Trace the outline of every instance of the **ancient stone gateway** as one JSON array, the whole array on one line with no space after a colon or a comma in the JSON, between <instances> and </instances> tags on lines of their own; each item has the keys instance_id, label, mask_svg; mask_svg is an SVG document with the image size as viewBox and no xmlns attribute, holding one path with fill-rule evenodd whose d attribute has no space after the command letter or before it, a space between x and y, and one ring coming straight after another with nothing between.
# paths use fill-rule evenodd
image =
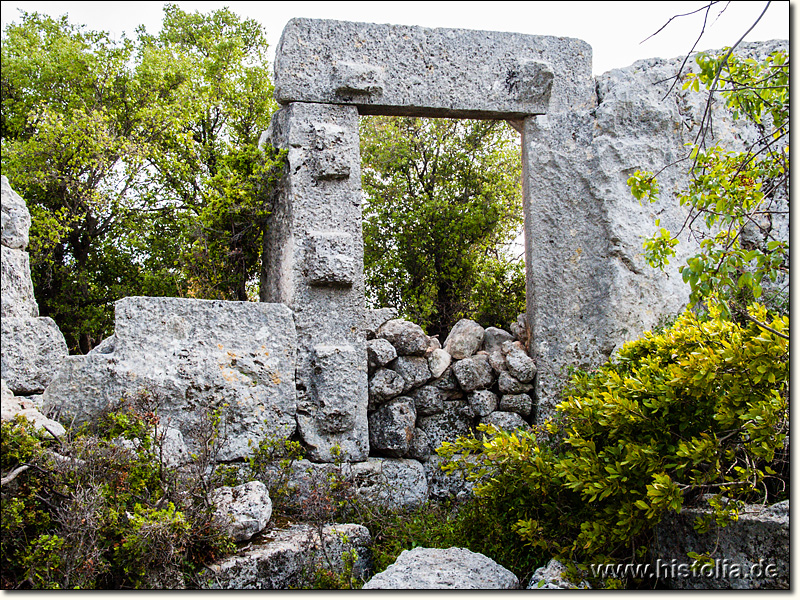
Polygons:
<instances>
[{"instance_id":1,"label":"ancient stone gateway","mask_svg":"<svg viewBox=\"0 0 800 600\"><path fill-rule=\"evenodd\" d=\"M528 322L534 336L543 323L534 291L541 281L534 272L536 244L531 235L539 191L531 167L544 123L536 123L536 115L567 114L589 109L595 100L590 47L581 40L507 33L296 19L287 24L277 50L275 65L275 99L284 106L274 117L268 135L273 145L288 151L288 168L284 188L273 209L273 223L264 246L269 258L268 301L287 304L294 312L298 338L296 386L298 390L297 423L313 461L332 461L332 448L337 444L348 461L364 461L369 454L367 373L364 328L365 311L358 114L512 120L523 135L523 189L526 212L526 260L528 267Z\"/></svg>"}]
</instances>

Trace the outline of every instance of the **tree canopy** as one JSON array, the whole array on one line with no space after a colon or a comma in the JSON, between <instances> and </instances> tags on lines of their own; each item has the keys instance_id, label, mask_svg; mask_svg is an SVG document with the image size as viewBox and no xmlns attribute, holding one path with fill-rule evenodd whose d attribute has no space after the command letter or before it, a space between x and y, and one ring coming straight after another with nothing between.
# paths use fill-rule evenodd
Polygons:
<instances>
[{"instance_id":1,"label":"tree canopy","mask_svg":"<svg viewBox=\"0 0 800 600\"><path fill-rule=\"evenodd\" d=\"M522 225L520 148L516 134L503 122L408 118L371 117L361 120L362 181L366 200L364 211L365 269L368 302L378 306L392 306L409 319L425 327L429 334L446 334L458 319L469 316L485 326L506 326L525 310L524 266L521 260L511 254L511 246Z\"/></svg>"},{"instance_id":2,"label":"tree canopy","mask_svg":"<svg viewBox=\"0 0 800 600\"><path fill-rule=\"evenodd\" d=\"M86 352L111 331L114 301L128 295L182 295L242 300L257 294L262 238L267 219L265 201L280 170L278 156L258 150L258 136L267 126L275 108L265 56L267 46L263 28L253 20L242 20L227 9L190 14L173 5L165 5L163 29L154 37L140 27L136 40L113 41L105 32L89 31L68 21L26 12L4 30L2 49L2 120L0 124L3 173L27 202L33 218L30 243L32 275L41 314L56 319L72 351Z\"/></svg>"}]
</instances>

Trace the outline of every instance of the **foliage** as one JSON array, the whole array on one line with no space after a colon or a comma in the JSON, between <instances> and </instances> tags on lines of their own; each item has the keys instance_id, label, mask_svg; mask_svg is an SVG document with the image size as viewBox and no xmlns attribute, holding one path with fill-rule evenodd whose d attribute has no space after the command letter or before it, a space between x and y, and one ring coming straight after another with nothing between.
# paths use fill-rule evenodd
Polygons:
<instances>
[{"instance_id":1,"label":"foliage","mask_svg":"<svg viewBox=\"0 0 800 600\"><path fill-rule=\"evenodd\" d=\"M391 306L433 335L448 332L459 318L475 318L485 326L505 326L524 310L525 290L523 262L510 256L508 248L521 227L520 151L506 125L498 122L369 117L361 121L362 178L366 201L364 209L365 271L367 301L377 306Z\"/></svg>"},{"instance_id":2,"label":"foliage","mask_svg":"<svg viewBox=\"0 0 800 600\"><path fill-rule=\"evenodd\" d=\"M30 252L33 282L42 315L54 317L73 352L87 352L113 328L113 302L127 295L179 295L246 300L260 274L261 239L268 219L265 204L282 167L278 154L257 149L258 137L275 109L265 57L266 43L262 28L252 20L241 20L225 8L206 15L185 13L173 5L166 5L163 30L155 37L140 29L136 40L113 41L106 33L89 31L69 23L66 16L57 20L34 13L23 13L19 24L12 23L4 30L2 49L2 120L0 124L3 172L28 204L32 217Z\"/></svg>"},{"instance_id":3,"label":"foliage","mask_svg":"<svg viewBox=\"0 0 800 600\"><path fill-rule=\"evenodd\" d=\"M774 217L788 212L789 150L789 54L777 51L761 62L736 57L728 50L721 56L699 54L696 59L700 72L686 74L684 88L699 91L701 83L706 85L712 94L717 91L723 96L735 119L744 119L758 130L760 137L743 151L730 151L718 145L706 147L706 133L711 125L708 110L700 135L690 147L693 164L688 188L677 193L680 204L689 208L689 215L685 225L700 243L700 249L680 270L684 280L691 285L691 301L693 305L715 294L724 297L737 313L749 300L760 299L767 281L781 283L788 270L788 241L776 238L772 228ZM680 232L674 234L663 227L644 243L646 258L652 266L663 269L674 255ZM653 173L637 171L628 181L634 196L641 201L655 201L659 195L658 182ZM789 306L779 297L787 294L778 288L778 296L765 299L771 307L785 314Z\"/></svg>"},{"instance_id":4,"label":"foliage","mask_svg":"<svg viewBox=\"0 0 800 600\"><path fill-rule=\"evenodd\" d=\"M678 511L686 502L708 493L733 499L730 504L714 503L715 517L722 521L735 519L738 499L763 498L765 481L776 474L769 466L786 435L788 396L788 341L778 334L789 332L789 317L774 317L769 324L777 335L749 322L746 327L725 319L719 306L711 303L709 319L702 321L688 311L661 334L646 333L641 339L625 344L615 359L591 373L577 372L554 416L536 431L493 432L484 439L463 438L438 450L448 461L446 468L463 470L475 483L475 496L508 508L507 514L516 520L512 528L531 548L576 561L605 562L615 559L632 559L641 553L652 527L669 511ZM748 308L757 319L769 322L765 307L753 304Z\"/></svg>"},{"instance_id":5,"label":"foliage","mask_svg":"<svg viewBox=\"0 0 800 600\"><path fill-rule=\"evenodd\" d=\"M45 436L22 417L2 424L2 469L5 474L22 465L30 467L2 486L2 585L5 589L28 588L133 588L176 587L208 562L231 551L234 546L209 501L208 491L217 485L213 470L199 473L168 466L162 456L163 433L160 429L157 407L151 395L141 395L113 410L93 430L86 428L61 441Z\"/></svg>"}]
</instances>

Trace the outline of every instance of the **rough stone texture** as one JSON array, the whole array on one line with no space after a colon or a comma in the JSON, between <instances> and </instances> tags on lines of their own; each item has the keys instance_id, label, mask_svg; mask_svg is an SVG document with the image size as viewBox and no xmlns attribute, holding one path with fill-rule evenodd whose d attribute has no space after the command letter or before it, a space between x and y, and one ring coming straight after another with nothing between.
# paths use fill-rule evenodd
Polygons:
<instances>
[{"instance_id":1,"label":"rough stone texture","mask_svg":"<svg viewBox=\"0 0 800 600\"><path fill-rule=\"evenodd\" d=\"M537 569L533 574L527 589L531 590L546 589L544 590L557 589L591 589L590 584L584 580L577 583L572 582L567 576L567 567L557 560L553 559L546 565Z\"/></svg>"},{"instance_id":2,"label":"rough stone texture","mask_svg":"<svg viewBox=\"0 0 800 600\"><path fill-rule=\"evenodd\" d=\"M527 383L533 380L536 375L537 371L535 363L529 356L520 342L505 342L503 345L503 351L505 358L508 371L514 378L523 383Z\"/></svg>"},{"instance_id":3,"label":"rough stone texture","mask_svg":"<svg viewBox=\"0 0 800 600\"><path fill-rule=\"evenodd\" d=\"M394 319L384 323L376 332L376 337L385 339L393 345L397 351L398 355L416 356L420 356L424 355L429 345L429 339L420 326L402 319Z\"/></svg>"},{"instance_id":4,"label":"rough stone texture","mask_svg":"<svg viewBox=\"0 0 800 600\"><path fill-rule=\"evenodd\" d=\"M498 389L503 394L514 394L527 393L533 389L533 384L522 383L506 372L501 372L498 378Z\"/></svg>"},{"instance_id":5,"label":"rough stone texture","mask_svg":"<svg viewBox=\"0 0 800 600\"><path fill-rule=\"evenodd\" d=\"M29 256L27 252L17 249L13 249L3 245L1 250L0 265L0 315L2 319L11 318L23 318L38 317L38 305L35 300L30 271Z\"/></svg>"},{"instance_id":6,"label":"rough stone texture","mask_svg":"<svg viewBox=\"0 0 800 600\"><path fill-rule=\"evenodd\" d=\"M413 391L409 394L413 399L416 410L418 416L427 416L443 412L445 396L444 392L440 389L433 385L425 385Z\"/></svg>"},{"instance_id":7,"label":"rough stone texture","mask_svg":"<svg viewBox=\"0 0 800 600\"><path fill-rule=\"evenodd\" d=\"M490 387L494 380L493 371L489 363L488 356L483 354L478 354L455 362L452 367L453 373L459 385L463 391L468 392L480 389L485 389Z\"/></svg>"},{"instance_id":8,"label":"rough stone texture","mask_svg":"<svg viewBox=\"0 0 800 600\"><path fill-rule=\"evenodd\" d=\"M505 330L493 327L489 327L485 329L484 336L483 349L491 355L493 352L500 351L504 342L513 341L513 335L506 331Z\"/></svg>"},{"instance_id":9,"label":"rough stone texture","mask_svg":"<svg viewBox=\"0 0 800 600\"><path fill-rule=\"evenodd\" d=\"M498 407L497 407L499 411L513 412L517 413L523 417L527 418L531 415L532 409L532 400L529 394L506 394L501 397Z\"/></svg>"},{"instance_id":10,"label":"rough stone texture","mask_svg":"<svg viewBox=\"0 0 800 600\"><path fill-rule=\"evenodd\" d=\"M426 383L431 377L431 373L429 368L427 358L416 356L400 356L387 366L401 375L405 383L403 393L407 392Z\"/></svg>"},{"instance_id":11,"label":"rough stone texture","mask_svg":"<svg viewBox=\"0 0 800 600\"><path fill-rule=\"evenodd\" d=\"M355 486L358 497L366 503L408 509L420 508L428 499L428 488L424 467L419 461L410 459L376 458L370 457L367 461L350 464L348 474Z\"/></svg>"},{"instance_id":12,"label":"rough stone texture","mask_svg":"<svg viewBox=\"0 0 800 600\"><path fill-rule=\"evenodd\" d=\"M397 353L394 347L391 343L384 339L372 339L367 341L367 351L368 365L371 370L384 366L396 358L397 358Z\"/></svg>"},{"instance_id":13,"label":"rough stone texture","mask_svg":"<svg viewBox=\"0 0 800 600\"><path fill-rule=\"evenodd\" d=\"M448 400L443 403L443 409L441 413L419 418L416 425L426 433L431 447L431 451L435 451L444 441L453 442L460 436L467 436L471 433L474 414L468 403L464 400Z\"/></svg>"},{"instance_id":14,"label":"rough stone texture","mask_svg":"<svg viewBox=\"0 0 800 600\"><path fill-rule=\"evenodd\" d=\"M275 61L275 98L281 103L301 101L357 105L361 114L380 114L443 117L514 119L533 114L543 114L551 106L576 93L573 81L561 82L572 75L566 65L590 56L591 50L585 42L564 38L495 32L342 22L325 20L293 19L287 25L280 40Z\"/></svg>"},{"instance_id":15,"label":"rough stone texture","mask_svg":"<svg viewBox=\"0 0 800 600\"><path fill-rule=\"evenodd\" d=\"M44 413L55 415L62 422L80 424L89 421L124 397L131 397L145 389L159 399L162 422L180 429L191 451L195 451L194 433L202 418L215 409L221 411L224 442L219 455L221 461L249 456L251 439L255 448L265 435L288 437L295 431L295 330L291 312L284 305L170 298L130 297L117 301L113 351L108 352L110 344L102 347L106 353L92 352L84 356L69 356L44 394Z\"/></svg>"},{"instance_id":16,"label":"rough stone texture","mask_svg":"<svg viewBox=\"0 0 800 600\"><path fill-rule=\"evenodd\" d=\"M460 319L453 327L447 337L442 348L449 353L453 359L459 360L474 355L481 347L484 340L484 329L477 322L467 319Z\"/></svg>"},{"instance_id":17,"label":"rough stone texture","mask_svg":"<svg viewBox=\"0 0 800 600\"><path fill-rule=\"evenodd\" d=\"M498 398L494 393L488 390L479 390L468 394L468 400L469 404L476 416L482 417L487 415L498 409Z\"/></svg>"},{"instance_id":18,"label":"rough stone texture","mask_svg":"<svg viewBox=\"0 0 800 600\"><path fill-rule=\"evenodd\" d=\"M381 406L375 411L369 415L369 438L371 451L377 454L393 457L402 457L409 451L414 433L417 413L412 399L402 396Z\"/></svg>"},{"instance_id":19,"label":"rough stone texture","mask_svg":"<svg viewBox=\"0 0 800 600\"><path fill-rule=\"evenodd\" d=\"M369 408L372 409L392 398L400 395L403 391L405 387L405 381L401 375L395 371L387 368L382 368L377 370L369 382Z\"/></svg>"},{"instance_id":20,"label":"rough stone texture","mask_svg":"<svg viewBox=\"0 0 800 600\"><path fill-rule=\"evenodd\" d=\"M2 228L2 246L18 250L25 250L28 244L31 218L25 202L11 187L6 175L1 175L0 180L0 202L2 210L0 221Z\"/></svg>"},{"instance_id":21,"label":"rough stone texture","mask_svg":"<svg viewBox=\"0 0 800 600\"><path fill-rule=\"evenodd\" d=\"M424 466L429 488L429 496L432 501L444 502L452 500L462 501L471 497L474 483L468 481L464 478L463 474L457 471L449 472L442 471L441 465L447 461L435 454L431 454Z\"/></svg>"},{"instance_id":22,"label":"rough stone texture","mask_svg":"<svg viewBox=\"0 0 800 600\"><path fill-rule=\"evenodd\" d=\"M371 535L365 526L353 524L339 524L324 526L322 544L316 530L312 525L296 524L286 529L267 532L265 541L211 566L197 577L198 586L202 589L267 589L278 590L301 587L311 587L313 575L317 568L331 569L335 572L344 572L345 568L342 555L354 548L358 557L353 566L353 576L362 580L368 577L371 562L370 553Z\"/></svg>"},{"instance_id":23,"label":"rough stone texture","mask_svg":"<svg viewBox=\"0 0 800 600\"><path fill-rule=\"evenodd\" d=\"M489 353L489 361L490 365L495 372L499 375L505 372L507 373L508 367L504 356L501 350L497 349Z\"/></svg>"},{"instance_id":24,"label":"rough stone texture","mask_svg":"<svg viewBox=\"0 0 800 600\"><path fill-rule=\"evenodd\" d=\"M228 532L236 542L247 541L266 527L272 515L272 503L266 485L259 481L251 481L235 487L224 486L216 489L211 493L211 499L215 506L215 512L220 518L229 522Z\"/></svg>"},{"instance_id":25,"label":"rough stone texture","mask_svg":"<svg viewBox=\"0 0 800 600\"><path fill-rule=\"evenodd\" d=\"M729 565L737 564L742 566L744 576L718 577L705 577L701 574L696 577L680 578L668 578L664 581L673 589L789 589L790 579L790 536L788 502L763 510L760 505L747 505L740 513L738 521L723 528L700 535L693 527L696 518L706 513L705 508L684 508L679 514L671 513L660 523L656 531L656 539L651 550L653 556L668 564L674 559L679 563L692 563L687 557L687 552L708 553L713 551L712 557L721 563L724 558ZM763 566L774 565L776 576L770 578L763 567L760 574L751 571L751 565L757 565L763 559Z\"/></svg>"},{"instance_id":26,"label":"rough stone texture","mask_svg":"<svg viewBox=\"0 0 800 600\"><path fill-rule=\"evenodd\" d=\"M467 549L454 547L447 549L418 548L403 551L394 563L384 571L375 575L364 585L362 589L519 589L520 585L517 576L484 555L472 552Z\"/></svg>"},{"instance_id":27,"label":"rough stone texture","mask_svg":"<svg viewBox=\"0 0 800 600\"><path fill-rule=\"evenodd\" d=\"M355 107L299 103L292 103L274 114L267 136L275 147L288 151L286 173L281 192L271 204L272 220L264 246L267 264L265 301L285 304L293 311L297 330L297 411L300 433L314 460L331 461L333 447L339 444L347 460L364 460L368 452L367 406L368 394L365 329L375 313L367 317L364 298L360 160L358 137L358 115ZM335 354L337 376L314 371L323 363L328 366ZM334 391L339 382L347 387L330 399L327 391ZM338 353L321 355L318 351L322 348L339 348ZM330 425L330 415L337 415L333 432ZM348 420L342 416L352 412Z\"/></svg>"},{"instance_id":28,"label":"rough stone texture","mask_svg":"<svg viewBox=\"0 0 800 600\"><path fill-rule=\"evenodd\" d=\"M407 456L409 458L425 463L431 458L432 449L428 437L424 430L416 427ZM426 477L427 475L427 465L426 467Z\"/></svg>"},{"instance_id":29,"label":"rough stone texture","mask_svg":"<svg viewBox=\"0 0 800 600\"><path fill-rule=\"evenodd\" d=\"M496 411L480 419L480 424L494 425L497 429L505 431L512 431L516 429L526 429L530 425L516 412Z\"/></svg>"},{"instance_id":30,"label":"rough stone texture","mask_svg":"<svg viewBox=\"0 0 800 600\"><path fill-rule=\"evenodd\" d=\"M444 350L440 348L434 348L428 357L428 363L432 378L439 378L451 364L451 356Z\"/></svg>"},{"instance_id":31,"label":"rough stone texture","mask_svg":"<svg viewBox=\"0 0 800 600\"><path fill-rule=\"evenodd\" d=\"M386 308L374 309L367 309L365 312L365 321L364 328L367 340L374 339L377 331L382 324L397 317L397 310L393 308Z\"/></svg>"},{"instance_id":32,"label":"rough stone texture","mask_svg":"<svg viewBox=\"0 0 800 600\"><path fill-rule=\"evenodd\" d=\"M533 340L528 348L540 372L537 382L538 421L551 415L565 381L567 364L587 369L605 361L616 348L656 325L660 316L678 313L686 305L689 290L677 271L697 246L683 237L665 274L649 267L644 261L641 236L652 234L656 215L664 227L677 233L686 219L686 208L678 206L672 193L687 184L685 162L675 162L687 155L684 143L692 140L697 133L706 96L682 90L680 84L664 98L683 59L639 61L627 69L616 69L599 77L594 87L589 58L575 62L571 77L581 92L562 104L551 103L547 115L525 118L523 129L523 190L526 234L527 320ZM658 172L662 198L654 204L640 205L630 193L626 181L636 169ZM714 133L717 139L736 148L751 134L737 129L718 101L714 110ZM787 42L772 42L759 45L763 54ZM736 51L754 52L755 45L741 44ZM693 61L689 60L686 67L697 70Z\"/></svg>"},{"instance_id":33,"label":"rough stone texture","mask_svg":"<svg viewBox=\"0 0 800 600\"><path fill-rule=\"evenodd\" d=\"M20 395L31 394L41 394L54 378L61 363L68 356L68 349L63 336L55 322L50 317L26 318L18 318L3 316L0 326L2 331L2 347L0 363L0 372L13 392Z\"/></svg>"}]
</instances>

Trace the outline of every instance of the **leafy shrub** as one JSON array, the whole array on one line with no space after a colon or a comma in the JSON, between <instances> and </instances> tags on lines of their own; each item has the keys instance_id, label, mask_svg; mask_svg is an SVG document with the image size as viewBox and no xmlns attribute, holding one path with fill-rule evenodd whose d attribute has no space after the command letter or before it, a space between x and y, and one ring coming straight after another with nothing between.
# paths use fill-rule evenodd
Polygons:
<instances>
[{"instance_id":1,"label":"leafy shrub","mask_svg":"<svg viewBox=\"0 0 800 600\"><path fill-rule=\"evenodd\" d=\"M750 500L763 493L763 482L776 474L769 466L785 437L788 379L788 317L769 318L763 306L751 305L748 311L775 333L750 322L746 327L725 319L719 306L710 303L708 319L701 321L688 311L660 334L646 333L642 339L627 343L613 360L591 373L576 373L554 417L537 430L509 432L483 429L492 434L484 439L462 438L453 444L444 444L439 453L448 459L445 469L462 469L475 484L475 495L485 502L508 509L495 520L500 527L510 527L529 546L566 559L595 562L633 558L643 553L651 530L668 511L675 511L702 494L714 494L715 519L724 524L737 516L737 499ZM723 495L734 502L719 502Z\"/></svg>"}]
</instances>

